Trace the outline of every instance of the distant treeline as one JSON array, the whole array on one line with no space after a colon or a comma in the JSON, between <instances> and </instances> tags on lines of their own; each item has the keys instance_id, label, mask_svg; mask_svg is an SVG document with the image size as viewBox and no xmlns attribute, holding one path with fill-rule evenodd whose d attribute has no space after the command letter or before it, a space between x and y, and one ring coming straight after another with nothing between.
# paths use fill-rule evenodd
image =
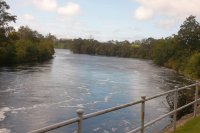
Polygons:
<instances>
[{"instance_id":1,"label":"distant treeline","mask_svg":"<svg viewBox=\"0 0 200 133\"><path fill-rule=\"evenodd\" d=\"M200 24L196 21L195 16L191 15L186 19L180 27L180 29L177 34L170 37L165 38L157 39L150 38L132 42L126 41L119 42L117 41L100 42L93 39L80 39L82 38L71 40L61 40L57 41L57 46L62 45L63 48L68 48L75 53L82 54L98 55L122 57L135 58L151 59L158 65L165 66L176 70L188 76L196 78L200 78Z\"/></svg>"},{"instance_id":2,"label":"distant treeline","mask_svg":"<svg viewBox=\"0 0 200 133\"><path fill-rule=\"evenodd\" d=\"M14 23L16 20L16 16L12 15L6 11L10 8L5 1L1 0L0 3L0 66L5 65L11 65L21 63L31 62L42 61L52 58L52 56L54 53L53 43L55 38L50 34L44 37L44 36L36 31L32 30L28 27L24 27L24 26L20 27L17 32L13 27L12 27L8 25L8 23L13 21Z\"/></svg>"}]
</instances>

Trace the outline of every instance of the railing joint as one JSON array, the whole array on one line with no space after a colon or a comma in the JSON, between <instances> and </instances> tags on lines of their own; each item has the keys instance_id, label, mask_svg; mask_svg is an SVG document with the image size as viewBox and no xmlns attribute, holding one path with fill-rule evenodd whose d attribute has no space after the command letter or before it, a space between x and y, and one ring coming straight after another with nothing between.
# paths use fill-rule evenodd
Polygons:
<instances>
[{"instance_id":1,"label":"railing joint","mask_svg":"<svg viewBox=\"0 0 200 133\"><path fill-rule=\"evenodd\" d=\"M84 110L82 109L78 109L76 112L79 119L78 124L78 126L77 133L82 133L82 129L83 117Z\"/></svg>"}]
</instances>

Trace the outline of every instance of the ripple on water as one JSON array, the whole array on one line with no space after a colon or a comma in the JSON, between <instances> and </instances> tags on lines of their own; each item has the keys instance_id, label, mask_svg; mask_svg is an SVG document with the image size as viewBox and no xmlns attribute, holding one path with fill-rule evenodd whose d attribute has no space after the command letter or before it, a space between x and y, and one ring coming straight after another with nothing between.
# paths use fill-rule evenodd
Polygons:
<instances>
[{"instance_id":1,"label":"ripple on water","mask_svg":"<svg viewBox=\"0 0 200 133\"><path fill-rule=\"evenodd\" d=\"M0 122L4 120L6 118L5 113L10 111L11 109L7 107L4 107L0 109ZM5 128L1 128L3 129L0 129L0 133L11 133L11 130Z\"/></svg>"},{"instance_id":2,"label":"ripple on water","mask_svg":"<svg viewBox=\"0 0 200 133\"><path fill-rule=\"evenodd\" d=\"M0 109L0 121L3 121L4 120L6 116L5 117L5 113L11 110L11 109L7 107L4 107ZM1 133L1 132L0 131L0 133Z\"/></svg>"},{"instance_id":3,"label":"ripple on water","mask_svg":"<svg viewBox=\"0 0 200 133\"><path fill-rule=\"evenodd\" d=\"M1 128L3 129L0 129L0 133L11 133L11 130L5 128Z\"/></svg>"}]
</instances>

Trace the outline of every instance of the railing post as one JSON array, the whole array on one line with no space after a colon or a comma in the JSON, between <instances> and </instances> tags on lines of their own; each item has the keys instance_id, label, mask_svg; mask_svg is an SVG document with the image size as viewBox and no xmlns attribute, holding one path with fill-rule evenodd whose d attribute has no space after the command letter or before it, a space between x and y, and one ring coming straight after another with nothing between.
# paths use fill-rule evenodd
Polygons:
<instances>
[{"instance_id":1,"label":"railing post","mask_svg":"<svg viewBox=\"0 0 200 133\"><path fill-rule=\"evenodd\" d=\"M198 94L198 81L196 81L195 95L195 99L194 108L194 117L196 117L197 110L197 106L198 102L197 104Z\"/></svg>"},{"instance_id":2,"label":"railing post","mask_svg":"<svg viewBox=\"0 0 200 133\"><path fill-rule=\"evenodd\" d=\"M82 128L83 114L84 113L83 109L79 109L76 111L78 118L79 116L78 126L77 133L82 133Z\"/></svg>"},{"instance_id":3,"label":"railing post","mask_svg":"<svg viewBox=\"0 0 200 133\"><path fill-rule=\"evenodd\" d=\"M141 99L142 99L141 108L141 133L144 133L144 124L145 110L145 102L146 96L142 96Z\"/></svg>"},{"instance_id":4,"label":"railing post","mask_svg":"<svg viewBox=\"0 0 200 133\"><path fill-rule=\"evenodd\" d=\"M174 111L175 111L173 115L173 130L175 133L176 129L176 124L177 116L177 112L178 98L178 86L175 86L174 99Z\"/></svg>"}]
</instances>

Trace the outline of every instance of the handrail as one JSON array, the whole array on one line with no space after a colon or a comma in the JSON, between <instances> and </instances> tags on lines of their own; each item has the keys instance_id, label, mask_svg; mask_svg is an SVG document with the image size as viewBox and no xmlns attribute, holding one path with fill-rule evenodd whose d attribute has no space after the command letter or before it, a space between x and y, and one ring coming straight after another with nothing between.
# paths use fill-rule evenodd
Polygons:
<instances>
[{"instance_id":1,"label":"handrail","mask_svg":"<svg viewBox=\"0 0 200 133\"><path fill-rule=\"evenodd\" d=\"M175 110L169 112L168 113L158 117L158 118L155 119L145 124L144 127L146 127L150 126L160 120L168 116L173 114L175 111ZM192 102L191 102L177 109L177 111L179 111L195 103L195 101L194 101ZM128 132L129 133L134 133L142 129L140 128L142 127L139 127L133 130ZM197 100L200 101L200 98Z\"/></svg>"},{"instance_id":2,"label":"handrail","mask_svg":"<svg viewBox=\"0 0 200 133\"><path fill-rule=\"evenodd\" d=\"M128 132L129 133L134 133L139 131L142 133L144 133L144 128L145 128L166 117L170 115L174 114L174 119L173 126L175 131L176 129L176 118L177 112L183 109L184 108L194 104L194 116L196 116L196 112L197 106L198 101L200 101L200 97L198 100L198 87L200 84L200 83L196 81L196 83L186 86L178 88L162 93L146 98L144 97L146 96L141 97L142 99L137 101L128 103L129 104L124 104L110 108L102 110L95 112L89 114L83 115L83 110L77 110L77 116L79 117L74 118L58 123L52 125L36 130L29 132L30 133L42 133L50 131L61 127L69 125L74 123L78 123L78 133L82 133L82 124L83 120L87 119L101 115L121 109L129 107L141 103L141 126L133 130ZM178 92L178 91L183 90L194 86L196 86L195 96L195 100L183 106L178 108L174 105L175 106L173 111L167 113L145 124L144 125L145 107L145 102L151 100L168 94L173 93L175 94L174 100L176 100L173 102L177 102Z\"/></svg>"},{"instance_id":3,"label":"handrail","mask_svg":"<svg viewBox=\"0 0 200 133\"><path fill-rule=\"evenodd\" d=\"M124 108L138 104L142 102L141 100L131 103L127 104L125 104L111 108L110 108L103 110L88 114L83 116L83 119L88 119L96 116L103 115L103 114L118 110Z\"/></svg>"}]
</instances>

